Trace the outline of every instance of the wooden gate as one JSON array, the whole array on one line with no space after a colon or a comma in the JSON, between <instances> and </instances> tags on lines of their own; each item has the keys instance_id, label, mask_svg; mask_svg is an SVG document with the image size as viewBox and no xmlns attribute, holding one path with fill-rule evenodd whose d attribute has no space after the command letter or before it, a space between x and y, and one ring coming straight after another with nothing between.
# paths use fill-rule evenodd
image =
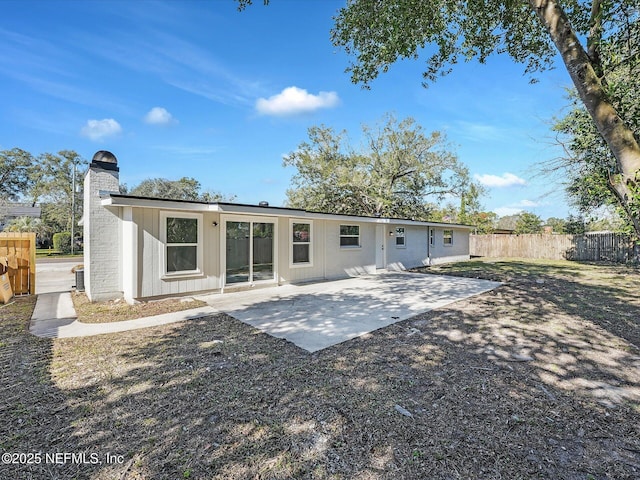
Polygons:
<instances>
[{"instance_id":1,"label":"wooden gate","mask_svg":"<svg viewBox=\"0 0 640 480\"><path fill-rule=\"evenodd\" d=\"M15 232L0 232L0 269L7 272L13 291L15 295L35 294L36 276L36 234L32 232L23 233Z\"/></svg>"}]
</instances>

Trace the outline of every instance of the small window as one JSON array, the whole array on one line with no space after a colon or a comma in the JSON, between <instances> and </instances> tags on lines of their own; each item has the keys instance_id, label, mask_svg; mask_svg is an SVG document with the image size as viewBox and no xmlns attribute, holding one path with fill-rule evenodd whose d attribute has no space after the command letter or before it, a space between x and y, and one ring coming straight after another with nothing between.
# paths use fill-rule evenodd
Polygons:
<instances>
[{"instance_id":1,"label":"small window","mask_svg":"<svg viewBox=\"0 0 640 480\"><path fill-rule=\"evenodd\" d=\"M453 230L444 230L443 233L444 245L453 245Z\"/></svg>"},{"instance_id":2,"label":"small window","mask_svg":"<svg viewBox=\"0 0 640 480\"><path fill-rule=\"evenodd\" d=\"M430 246L434 246L435 244L435 229L430 229L429 234L429 242Z\"/></svg>"},{"instance_id":3,"label":"small window","mask_svg":"<svg viewBox=\"0 0 640 480\"><path fill-rule=\"evenodd\" d=\"M172 215L163 213L161 217L162 218L163 238L165 244L162 274L168 275L196 273L200 273L200 265L202 254L200 241L202 237L201 226L201 217L194 215Z\"/></svg>"},{"instance_id":4,"label":"small window","mask_svg":"<svg viewBox=\"0 0 640 480\"><path fill-rule=\"evenodd\" d=\"M312 228L311 223L295 222L291 222L292 240L291 260L293 265L311 265L311 240Z\"/></svg>"},{"instance_id":5,"label":"small window","mask_svg":"<svg viewBox=\"0 0 640 480\"><path fill-rule=\"evenodd\" d=\"M406 246L405 239L405 228L403 227L399 227L395 229L395 237L396 247L401 248L405 247Z\"/></svg>"},{"instance_id":6,"label":"small window","mask_svg":"<svg viewBox=\"0 0 640 480\"><path fill-rule=\"evenodd\" d=\"M356 225L340 225L340 247L360 247L360 227Z\"/></svg>"}]
</instances>

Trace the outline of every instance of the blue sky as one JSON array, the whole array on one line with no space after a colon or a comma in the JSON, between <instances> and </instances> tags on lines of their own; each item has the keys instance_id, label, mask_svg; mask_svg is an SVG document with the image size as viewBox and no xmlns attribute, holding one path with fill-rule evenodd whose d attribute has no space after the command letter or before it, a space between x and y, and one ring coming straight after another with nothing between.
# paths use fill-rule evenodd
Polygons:
<instances>
[{"instance_id":1,"label":"blue sky","mask_svg":"<svg viewBox=\"0 0 640 480\"><path fill-rule=\"evenodd\" d=\"M561 153L551 145L550 121L566 103L563 95L570 81L562 66L539 75L540 83L531 85L522 68L503 55L492 58L486 66L473 62L456 66L453 73L426 89L421 86L423 61L403 61L372 83L369 91L351 83L345 71L349 58L330 44L329 34L335 13L346 2L329 0L274 0L265 8L260 0L241 14L232 0L165 1L3 1L0 23L0 149L21 148L37 154L70 148L89 160L97 150L109 150L118 157L122 181L131 187L146 178L191 176L199 180L205 189L235 195L237 202L283 204L293 170L282 168L282 157L308 138L307 128L320 124L348 131L354 144L358 144L361 124L376 124L389 111L399 118L414 117L427 131L441 130L477 180L489 187L483 205L503 216L525 209L545 218L569 214L561 187L535 175L536 164Z\"/></svg>"}]
</instances>

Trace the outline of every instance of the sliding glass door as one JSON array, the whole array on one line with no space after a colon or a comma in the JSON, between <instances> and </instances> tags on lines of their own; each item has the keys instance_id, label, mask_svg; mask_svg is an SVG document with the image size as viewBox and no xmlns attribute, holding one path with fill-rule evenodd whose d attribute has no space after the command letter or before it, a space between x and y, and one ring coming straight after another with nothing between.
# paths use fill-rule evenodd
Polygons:
<instances>
[{"instance_id":1,"label":"sliding glass door","mask_svg":"<svg viewBox=\"0 0 640 480\"><path fill-rule=\"evenodd\" d=\"M248 282L251 274L250 267L250 222L226 222L226 283L228 284Z\"/></svg>"},{"instance_id":2,"label":"sliding glass door","mask_svg":"<svg viewBox=\"0 0 640 480\"><path fill-rule=\"evenodd\" d=\"M274 264L274 222L260 222L226 221L226 277L225 284L244 283L251 283L257 281L273 280L275 275Z\"/></svg>"},{"instance_id":3,"label":"sliding glass door","mask_svg":"<svg viewBox=\"0 0 640 480\"><path fill-rule=\"evenodd\" d=\"M253 223L252 236L252 251L253 255L252 260L252 281L266 280L270 280L274 278L273 252L274 252L274 223Z\"/></svg>"}]
</instances>

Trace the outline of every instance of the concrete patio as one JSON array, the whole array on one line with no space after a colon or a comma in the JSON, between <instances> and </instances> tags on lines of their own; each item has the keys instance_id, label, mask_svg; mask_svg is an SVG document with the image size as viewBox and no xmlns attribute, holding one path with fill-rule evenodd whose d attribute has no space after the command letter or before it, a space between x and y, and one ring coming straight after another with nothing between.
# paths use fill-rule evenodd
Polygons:
<instances>
[{"instance_id":1,"label":"concrete patio","mask_svg":"<svg viewBox=\"0 0 640 480\"><path fill-rule=\"evenodd\" d=\"M285 339L310 352L317 351L425 312L496 288L500 283L484 280L403 272L389 272L334 281L299 285L290 285L233 293L202 295L195 297L206 302L216 310L224 312L270 335Z\"/></svg>"},{"instance_id":2,"label":"concrete patio","mask_svg":"<svg viewBox=\"0 0 640 480\"><path fill-rule=\"evenodd\" d=\"M234 293L197 295L193 297L207 302L207 307L120 322L89 324L79 322L76 317L69 291L74 281L70 263L39 265L38 299L29 330L35 335L59 338L98 335L151 327L184 321L224 312L272 336L285 339L310 352L314 352L362 335L417 315L496 288L500 283L484 280L403 272L388 272L333 281L253 289Z\"/></svg>"}]
</instances>

